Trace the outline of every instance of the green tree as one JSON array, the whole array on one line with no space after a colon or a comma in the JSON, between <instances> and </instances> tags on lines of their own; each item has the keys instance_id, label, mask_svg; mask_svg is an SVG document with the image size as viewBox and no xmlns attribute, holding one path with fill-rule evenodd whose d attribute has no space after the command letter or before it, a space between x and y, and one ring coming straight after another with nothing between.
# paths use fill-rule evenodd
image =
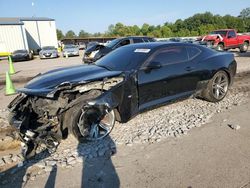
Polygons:
<instances>
[{"instance_id":1,"label":"green tree","mask_svg":"<svg viewBox=\"0 0 250 188\"><path fill-rule=\"evenodd\" d=\"M91 34L83 30L79 30L81 31L79 32L78 37L85 38L85 37L89 37Z\"/></svg>"},{"instance_id":2,"label":"green tree","mask_svg":"<svg viewBox=\"0 0 250 188\"><path fill-rule=\"evenodd\" d=\"M145 23L144 23L141 28L141 33L146 36L148 34L149 30L149 24Z\"/></svg>"},{"instance_id":3,"label":"green tree","mask_svg":"<svg viewBox=\"0 0 250 188\"><path fill-rule=\"evenodd\" d=\"M99 37L103 36L103 34L99 32L95 33L91 35L88 36Z\"/></svg>"},{"instance_id":4,"label":"green tree","mask_svg":"<svg viewBox=\"0 0 250 188\"><path fill-rule=\"evenodd\" d=\"M160 28L162 37L168 38L166 37L171 37L173 34L171 30L168 26L165 25Z\"/></svg>"},{"instance_id":5,"label":"green tree","mask_svg":"<svg viewBox=\"0 0 250 188\"><path fill-rule=\"evenodd\" d=\"M140 29L137 25L134 25L131 27L132 35L142 35Z\"/></svg>"},{"instance_id":6,"label":"green tree","mask_svg":"<svg viewBox=\"0 0 250 188\"><path fill-rule=\"evenodd\" d=\"M66 38L75 38L76 36L74 32L75 31L69 30L65 35Z\"/></svg>"},{"instance_id":7,"label":"green tree","mask_svg":"<svg viewBox=\"0 0 250 188\"><path fill-rule=\"evenodd\" d=\"M206 24L208 25L202 25L198 28L199 34L200 35L205 35L209 33L211 31L217 29L214 25L210 24Z\"/></svg>"},{"instance_id":8,"label":"green tree","mask_svg":"<svg viewBox=\"0 0 250 188\"><path fill-rule=\"evenodd\" d=\"M115 26L112 24L108 26L108 31L106 32L106 36L113 36L114 34Z\"/></svg>"},{"instance_id":9,"label":"green tree","mask_svg":"<svg viewBox=\"0 0 250 188\"><path fill-rule=\"evenodd\" d=\"M250 7L243 9L240 13L239 17L244 18L250 18Z\"/></svg>"},{"instance_id":10,"label":"green tree","mask_svg":"<svg viewBox=\"0 0 250 188\"><path fill-rule=\"evenodd\" d=\"M63 32L61 30L57 29L56 28L57 38L58 40L62 40L60 39L64 38Z\"/></svg>"},{"instance_id":11,"label":"green tree","mask_svg":"<svg viewBox=\"0 0 250 188\"><path fill-rule=\"evenodd\" d=\"M127 26L125 26L121 23L117 23L114 27L114 31L113 32L115 36L123 36L127 35L126 30L125 32L125 27Z\"/></svg>"},{"instance_id":12,"label":"green tree","mask_svg":"<svg viewBox=\"0 0 250 188\"><path fill-rule=\"evenodd\" d=\"M179 37L204 35L208 33L213 30L220 29L224 29L231 28L235 29L240 32L250 32L250 7L242 10L239 17L228 15L224 16L218 15L213 15L212 13L208 12L195 14L183 20L178 18L174 23L166 22L162 25L151 25L144 23L140 28L136 25L130 26L125 25L121 23L118 23L114 25L110 25L107 32L106 32L105 36L116 36L139 35L143 35L155 37L168 37L181 36Z\"/></svg>"},{"instance_id":13,"label":"green tree","mask_svg":"<svg viewBox=\"0 0 250 188\"><path fill-rule=\"evenodd\" d=\"M162 36L162 34L160 30L158 29L154 30L152 32L148 33L148 36L152 37L161 38Z\"/></svg>"}]
</instances>

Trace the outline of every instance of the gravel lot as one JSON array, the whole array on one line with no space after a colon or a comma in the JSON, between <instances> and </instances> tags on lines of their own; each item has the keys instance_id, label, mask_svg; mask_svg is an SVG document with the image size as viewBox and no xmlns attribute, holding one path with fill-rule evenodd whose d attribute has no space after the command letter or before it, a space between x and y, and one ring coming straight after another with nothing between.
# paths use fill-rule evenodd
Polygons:
<instances>
[{"instance_id":1,"label":"gravel lot","mask_svg":"<svg viewBox=\"0 0 250 188\"><path fill-rule=\"evenodd\" d=\"M249 73L245 75L241 73L250 70L250 53L240 54L234 51L238 65L238 72L242 74L237 78L233 88L230 91L226 98L221 103L210 103L203 100L192 98L169 105L158 108L141 114L125 124L116 123L115 127L110 136L103 140L94 143L78 144L76 140L72 137L62 142L57 150L54 154L50 155L46 152L42 152L35 157L35 159L23 162L19 154L16 149L2 152L0 160L0 169L2 172L0 175L1 183L8 187L9 183L16 181L21 178L24 183L30 181L34 180L41 175L50 173L55 171L55 168L65 168L70 169L84 163L84 159L94 159L100 157L105 157L109 158L116 153L117 147L121 147L148 144L153 144L167 140L171 138L178 138L188 134L191 129L195 127L199 127L212 121L216 114L225 112L245 103L247 99L249 88L248 82L243 82L245 76L249 77ZM63 66L81 64L80 57L73 57L75 58L63 59L39 60L35 60L28 62L15 63L15 67L18 72L14 77L17 81L19 77L31 77L40 71L44 72L52 68L57 68ZM1 89L0 101L0 127L2 131L10 128L6 122L7 111L6 106L13 97L6 97L2 94L5 90ZM14 140L10 137L3 137L0 146ZM20 174L10 179L5 176L14 173ZM3 70L7 69L7 62L0 62L3 66ZM241 127L237 124L233 124L230 128L237 129ZM11 167L19 163L21 168ZM24 84L16 82L19 87ZM9 168L9 171L4 171ZM227 119L222 121L227 121Z\"/></svg>"}]
</instances>

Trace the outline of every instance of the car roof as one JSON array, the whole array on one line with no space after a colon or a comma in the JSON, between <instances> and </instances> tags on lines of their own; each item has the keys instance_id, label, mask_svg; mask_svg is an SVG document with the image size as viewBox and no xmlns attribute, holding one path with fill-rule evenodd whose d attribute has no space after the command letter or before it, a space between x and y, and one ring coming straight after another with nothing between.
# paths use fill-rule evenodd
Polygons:
<instances>
[{"instance_id":1,"label":"car roof","mask_svg":"<svg viewBox=\"0 0 250 188\"><path fill-rule=\"evenodd\" d=\"M153 37L143 36L129 36L125 37L121 37L117 39L127 39L140 38L151 38Z\"/></svg>"},{"instance_id":2,"label":"car roof","mask_svg":"<svg viewBox=\"0 0 250 188\"><path fill-rule=\"evenodd\" d=\"M147 43L137 43L124 46L124 47L137 48L143 48L152 49L164 47L179 46L196 46L201 47L198 45L190 43L178 42L149 42Z\"/></svg>"}]
</instances>

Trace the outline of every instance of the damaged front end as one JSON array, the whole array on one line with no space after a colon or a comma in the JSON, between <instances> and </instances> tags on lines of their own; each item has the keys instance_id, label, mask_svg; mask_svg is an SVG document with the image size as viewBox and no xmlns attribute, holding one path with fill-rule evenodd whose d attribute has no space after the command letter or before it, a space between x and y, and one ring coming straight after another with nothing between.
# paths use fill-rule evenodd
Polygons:
<instances>
[{"instance_id":1,"label":"damaged front end","mask_svg":"<svg viewBox=\"0 0 250 188\"><path fill-rule=\"evenodd\" d=\"M99 99L103 94L105 97L105 91L111 90L115 86L119 85L124 79L123 77L114 77L112 78L105 78L101 81L85 82L78 82L77 84L63 83L43 96L33 95L24 88L25 93L19 94L8 106L10 112L9 123L16 129L19 134L19 137L22 143L22 153L25 158L29 158L35 155L39 151L46 149L50 152L54 152L62 139L66 138L68 135L68 125L63 124L64 116L66 111L72 108L81 102L81 97L93 90L98 90L100 94ZM97 103L90 102L87 106L97 108L101 111L103 116L107 113L107 109L111 108L107 102ZM108 101L113 107L119 103L110 100L116 100L111 98L112 99L102 99L102 101Z\"/></svg>"},{"instance_id":2,"label":"damaged front end","mask_svg":"<svg viewBox=\"0 0 250 188\"><path fill-rule=\"evenodd\" d=\"M11 102L8 107L10 111L9 122L12 126L16 128L19 134L19 137L23 144L22 152L24 156L28 158L34 155L36 150L38 146L45 147L51 152L55 150L63 136L60 127L60 116L57 111L67 105L67 101L61 101L53 100L34 96L30 96L23 94L21 94Z\"/></svg>"}]
</instances>

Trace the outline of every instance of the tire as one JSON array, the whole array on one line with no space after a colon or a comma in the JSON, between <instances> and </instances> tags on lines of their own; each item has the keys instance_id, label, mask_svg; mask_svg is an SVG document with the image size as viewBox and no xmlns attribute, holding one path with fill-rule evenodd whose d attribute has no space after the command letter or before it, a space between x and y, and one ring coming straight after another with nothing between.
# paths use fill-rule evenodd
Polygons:
<instances>
[{"instance_id":1,"label":"tire","mask_svg":"<svg viewBox=\"0 0 250 188\"><path fill-rule=\"evenodd\" d=\"M207 101L214 102L218 102L222 100L226 95L228 91L229 83L229 79L227 73L224 71L218 71L209 82L206 89L204 90L202 95Z\"/></svg>"},{"instance_id":2,"label":"tire","mask_svg":"<svg viewBox=\"0 0 250 188\"><path fill-rule=\"evenodd\" d=\"M221 43L219 43L216 48L217 51L224 51L224 45Z\"/></svg>"},{"instance_id":3,"label":"tire","mask_svg":"<svg viewBox=\"0 0 250 188\"><path fill-rule=\"evenodd\" d=\"M63 125L68 128L70 133L73 134L76 139L81 142L94 141L99 140L105 137L110 133L114 126L115 122L115 114L113 109L108 112L107 112L103 117L102 112L99 108L95 107L88 107L86 106L86 102L97 97L100 93L99 91L92 91L85 95L80 97L81 101L76 105L66 111L63 121ZM108 122L110 122L105 124L104 122L106 117L108 117Z\"/></svg>"},{"instance_id":4,"label":"tire","mask_svg":"<svg viewBox=\"0 0 250 188\"><path fill-rule=\"evenodd\" d=\"M247 52L249 45L249 43L245 42L240 46L240 52L243 53Z\"/></svg>"}]
</instances>

